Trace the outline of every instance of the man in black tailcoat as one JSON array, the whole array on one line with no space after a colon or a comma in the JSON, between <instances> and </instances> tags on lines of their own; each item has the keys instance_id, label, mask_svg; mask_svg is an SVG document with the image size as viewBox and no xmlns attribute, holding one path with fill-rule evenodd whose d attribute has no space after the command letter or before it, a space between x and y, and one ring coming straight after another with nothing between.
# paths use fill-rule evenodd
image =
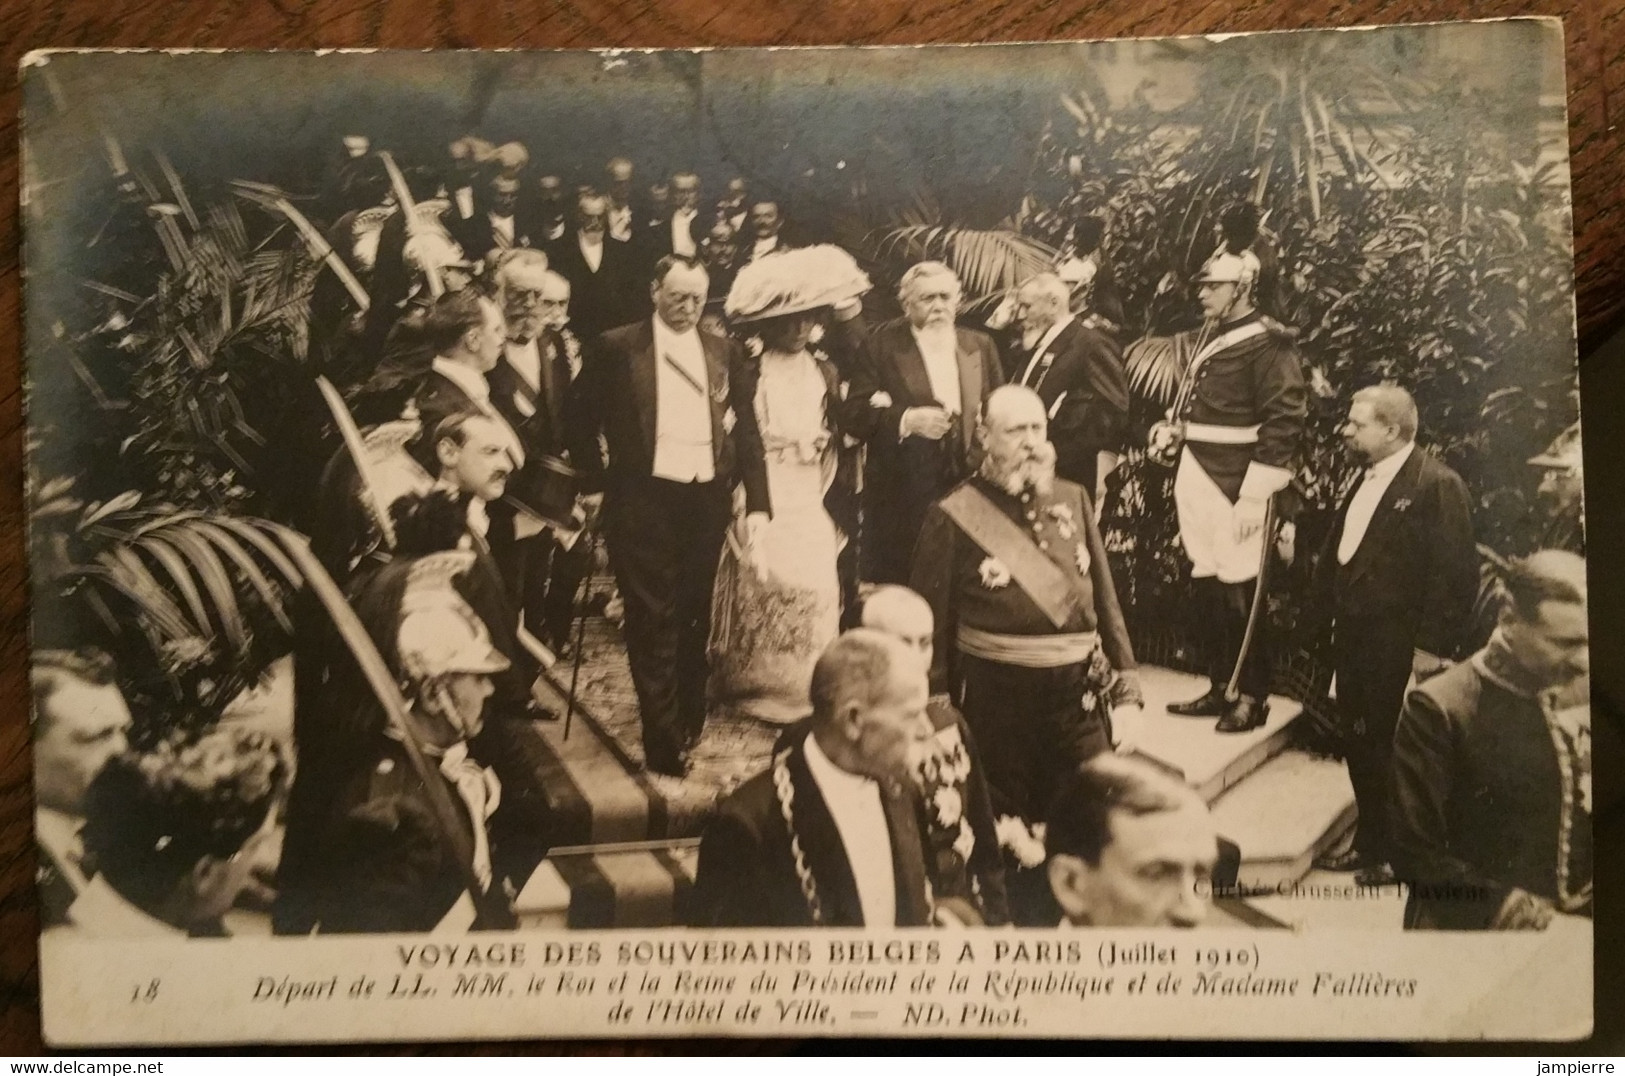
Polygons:
<instances>
[{"instance_id":1,"label":"man in black tailcoat","mask_svg":"<svg viewBox=\"0 0 1625 1076\"><path fill-rule=\"evenodd\" d=\"M619 242L607 235L609 204L603 196L589 195L578 199L574 216L574 227L547 249L551 268L569 282L571 290L570 320L575 329L585 340L635 319L648 309L647 301L636 295L641 283L636 274L634 249L627 243Z\"/></svg>"},{"instance_id":2,"label":"man in black tailcoat","mask_svg":"<svg viewBox=\"0 0 1625 1076\"><path fill-rule=\"evenodd\" d=\"M702 837L690 924L703 927L924 926L933 921L916 786L910 774L910 760L933 735L924 665L899 641L879 632L859 628L837 638L817 661L810 686L813 714L805 733L776 749L770 766L725 797Z\"/></svg>"},{"instance_id":3,"label":"man in black tailcoat","mask_svg":"<svg viewBox=\"0 0 1625 1076\"><path fill-rule=\"evenodd\" d=\"M1315 607L1332 617L1340 733L1358 809L1358 831L1351 851L1321 861L1324 869L1357 870L1360 885L1391 882L1392 849L1388 822L1394 804L1390 777L1394 732L1408 682L1435 674L1457 655L1477 588L1478 575L1467 488L1454 471L1415 445L1419 414L1408 391L1386 383L1356 391L1343 430L1344 442L1366 467L1341 506L1316 567Z\"/></svg>"},{"instance_id":4,"label":"man in black tailcoat","mask_svg":"<svg viewBox=\"0 0 1625 1076\"><path fill-rule=\"evenodd\" d=\"M737 485L744 487L747 528L753 533L765 526L770 508L765 461L752 398L744 394L744 350L732 341L697 330L709 286L705 268L692 258L669 256L657 263L651 288L655 317L607 332L589 349L567 416L573 460L587 489L601 492L609 554L625 606L627 650L640 707L646 763L652 771L677 777L687 772L686 752L700 737L706 716L707 648L713 583Z\"/></svg>"},{"instance_id":5,"label":"man in black tailcoat","mask_svg":"<svg viewBox=\"0 0 1625 1076\"><path fill-rule=\"evenodd\" d=\"M845 428L868 445L863 494L862 577L869 582L907 583L921 526L929 507L975 469L979 459L975 433L978 416L989 393L1004 381L994 344L989 336L954 324L961 296L959 279L946 264L924 261L908 269L899 284L899 296L907 317L876 328L851 366Z\"/></svg>"},{"instance_id":6,"label":"man in black tailcoat","mask_svg":"<svg viewBox=\"0 0 1625 1076\"><path fill-rule=\"evenodd\" d=\"M1112 338L1075 317L1068 309L1069 290L1057 275L1045 272L1026 281L1018 292L1016 311L1024 338L1031 339L1031 346L1022 350L1014 367L1006 370L1012 382L1029 387L1039 394L1049 415L1049 436L1057 452L1056 471L1060 477L1081 486L1098 501L1101 491L1100 455L1117 452L1126 427L1130 398L1122 353Z\"/></svg>"}]
</instances>

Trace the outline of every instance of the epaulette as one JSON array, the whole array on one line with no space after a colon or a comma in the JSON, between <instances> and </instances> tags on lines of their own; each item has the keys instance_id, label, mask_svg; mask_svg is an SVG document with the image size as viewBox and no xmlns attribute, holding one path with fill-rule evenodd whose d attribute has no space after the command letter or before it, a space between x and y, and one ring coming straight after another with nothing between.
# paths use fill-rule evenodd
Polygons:
<instances>
[{"instance_id":1,"label":"epaulette","mask_svg":"<svg viewBox=\"0 0 1625 1076\"><path fill-rule=\"evenodd\" d=\"M1259 318L1260 323L1273 335L1294 342L1298 339L1299 332L1296 328L1279 321L1268 315L1260 313Z\"/></svg>"}]
</instances>

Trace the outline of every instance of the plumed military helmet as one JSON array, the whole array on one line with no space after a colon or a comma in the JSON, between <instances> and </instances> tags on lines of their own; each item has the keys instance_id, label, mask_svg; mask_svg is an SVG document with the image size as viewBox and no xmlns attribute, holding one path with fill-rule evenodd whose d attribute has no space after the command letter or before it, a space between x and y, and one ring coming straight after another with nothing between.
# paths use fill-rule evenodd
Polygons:
<instances>
[{"instance_id":1,"label":"plumed military helmet","mask_svg":"<svg viewBox=\"0 0 1625 1076\"><path fill-rule=\"evenodd\" d=\"M1220 217L1221 245L1203 265L1196 278L1196 283L1235 283L1249 289L1257 280L1262 268L1260 260L1251 248L1259 233L1260 219L1257 207L1244 202L1229 206Z\"/></svg>"},{"instance_id":2,"label":"plumed military helmet","mask_svg":"<svg viewBox=\"0 0 1625 1076\"><path fill-rule=\"evenodd\" d=\"M401 621L396 641L403 674L410 680L420 681L458 673L487 675L508 669L509 662L492 644L487 628L455 588L454 579L474 564L474 553L464 550L452 550L421 557L411 567L401 605Z\"/></svg>"}]
</instances>

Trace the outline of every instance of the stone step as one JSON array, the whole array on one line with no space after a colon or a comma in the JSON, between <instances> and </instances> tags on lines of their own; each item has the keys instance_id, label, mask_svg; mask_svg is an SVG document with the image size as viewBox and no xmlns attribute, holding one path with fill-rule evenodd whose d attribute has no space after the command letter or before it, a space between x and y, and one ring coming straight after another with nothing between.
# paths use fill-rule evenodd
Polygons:
<instances>
[{"instance_id":1,"label":"stone step","mask_svg":"<svg viewBox=\"0 0 1625 1076\"><path fill-rule=\"evenodd\" d=\"M1270 696L1267 723L1261 728L1247 733L1220 734L1215 731L1216 718L1185 718L1167 713L1167 705L1198 697L1209 687L1207 678L1155 666L1141 666L1141 678L1146 700L1146 710L1138 747L1140 751L1183 773L1186 780L1210 803L1290 745L1292 724L1302 715L1302 705L1283 696Z\"/></svg>"},{"instance_id":2,"label":"stone step","mask_svg":"<svg viewBox=\"0 0 1625 1076\"><path fill-rule=\"evenodd\" d=\"M1355 804L1345 765L1339 761L1318 758L1299 751L1286 751L1268 760L1213 802L1213 818L1220 832L1240 846L1243 858L1238 882L1243 886L1273 888L1294 883L1309 873L1316 857L1340 839L1355 822Z\"/></svg>"},{"instance_id":3,"label":"stone step","mask_svg":"<svg viewBox=\"0 0 1625 1076\"><path fill-rule=\"evenodd\" d=\"M662 927L684 922L684 903L694 881L698 859L697 841L692 838L556 848L532 875L514 903L521 929L593 929Z\"/></svg>"}]
</instances>

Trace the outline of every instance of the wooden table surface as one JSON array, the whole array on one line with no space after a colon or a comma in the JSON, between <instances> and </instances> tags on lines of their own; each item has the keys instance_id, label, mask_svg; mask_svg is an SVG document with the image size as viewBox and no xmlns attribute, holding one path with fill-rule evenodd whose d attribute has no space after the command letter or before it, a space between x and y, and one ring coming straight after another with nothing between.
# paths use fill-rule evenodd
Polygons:
<instances>
[{"instance_id":1,"label":"wooden table surface","mask_svg":"<svg viewBox=\"0 0 1625 1076\"><path fill-rule=\"evenodd\" d=\"M432 0L12 0L0 4L0 53L12 73L22 53L40 47L110 47L308 48L345 46L550 48L880 44L1097 38L1417 22L1534 14L1562 16L1565 26L1581 355L1625 326L1625 213L1619 204L1625 160L1625 0L1118 0L733 0ZM38 1052L39 1038L26 676L26 567L23 560L19 291L17 189L18 94L14 75L0 98L0 192L9 208L0 224L0 1054ZM1602 1035L1618 1049L1624 1006L1617 995L1597 1009ZM624 1049L613 1044L542 1044L516 1046L541 1052ZM793 1044L743 1044L727 1047L731 1052L782 1051ZM631 1045L634 1053L660 1049L658 1044ZM705 1044L676 1044L672 1050L697 1050Z\"/></svg>"}]
</instances>

